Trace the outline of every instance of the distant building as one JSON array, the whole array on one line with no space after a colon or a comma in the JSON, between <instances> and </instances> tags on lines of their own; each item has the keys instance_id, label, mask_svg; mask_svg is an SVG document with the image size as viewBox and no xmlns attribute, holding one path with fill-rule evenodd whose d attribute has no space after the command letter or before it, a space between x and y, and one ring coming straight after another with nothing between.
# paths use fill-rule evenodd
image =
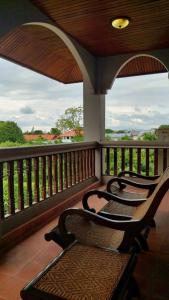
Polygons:
<instances>
[{"instance_id":1,"label":"distant building","mask_svg":"<svg viewBox=\"0 0 169 300\"><path fill-rule=\"evenodd\" d=\"M66 131L58 136L58 138L62 140L62 142L71 142L71 139L74 137L78 136L78 134L76 130L68 130L70 131ZM84 133L82 129L80 132L80 136L81 134L83 137Z\"/></svg>"},{"instance_id":2,"label":"distant building","mask_svg":"<svg viewBox=\"0 0 169 300\"><path fill-rule=\"evenodd\" d=\"M24 139L27 143L28 142L34 141L39 139L43 139L47 141L52 141L50 142L54 141L53 142L59 137L57 135L53 134L24 134Z\"/></svg>"}]
</instances>

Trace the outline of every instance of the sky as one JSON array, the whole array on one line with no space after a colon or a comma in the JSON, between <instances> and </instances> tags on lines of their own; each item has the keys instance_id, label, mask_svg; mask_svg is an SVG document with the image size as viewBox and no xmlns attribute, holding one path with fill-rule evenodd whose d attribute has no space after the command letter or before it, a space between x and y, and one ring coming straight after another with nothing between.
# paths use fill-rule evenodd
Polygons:
<instances>
[{"instance_id":1,"label":"sky","mask_svg":"<svg viewBox=\"0 0 169 300\"><path fill-rule=\"evenodd\" d=\"M63 84L0 58L0 120L5 120L14 121L20 126L23 131L34 129L41 129L47 132L50 128L55 126L56 120L64 113L65 109L73 106L75 107L83 105L83 88L82 83L66 85ZM157 127L162 124L169 124L169 81L167 72L162 74L130 77L126 78L116 79L111 89L106 96L106 128L116 129L131 129L146 130Z\"/></svg>"}]
</instances>

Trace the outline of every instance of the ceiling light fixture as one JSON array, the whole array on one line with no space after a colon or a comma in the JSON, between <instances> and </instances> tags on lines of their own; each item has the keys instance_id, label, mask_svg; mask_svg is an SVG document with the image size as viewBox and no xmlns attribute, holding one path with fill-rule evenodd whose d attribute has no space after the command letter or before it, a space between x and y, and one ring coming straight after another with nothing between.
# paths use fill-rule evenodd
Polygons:
<instances>
[{"instance_id":1,"label":"ceiling light fixture","mask_svg":"<svg viewBox=\"0 0 169 300\"><path fill-rule=\"evenodd\" d=\"M120 30L125 28L129 25L130 19L127 17L118 17L114 18L111 22L112 26L115 28Z\"/></svg>"}]
</instances>

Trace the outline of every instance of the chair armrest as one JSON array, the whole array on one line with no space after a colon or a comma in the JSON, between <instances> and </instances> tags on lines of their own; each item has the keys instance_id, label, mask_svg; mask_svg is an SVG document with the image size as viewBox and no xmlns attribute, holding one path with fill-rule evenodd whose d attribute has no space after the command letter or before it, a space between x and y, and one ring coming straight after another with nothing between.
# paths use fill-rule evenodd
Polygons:
<instances>
[{"instance_id":1,"label":"chair armrest","mask_svg":"<svg viewBox=\"0 0 169 300\"><path fill-rule=\"evenodd\" d=\"M113 200L112 197L113 199L113 195L110 193L103 191L96 190L92 190L90 191L85 193L82 200L83 208L94 213L96 212L96 210L92 208L89 207L88 202L88 198L93 195L97 195L99 199L100 198L103 198L108 201Z\"/></svg>"},{"instance_id":2,"label":"chair armrest","mask_svg":"<svg viewBox=\"0 0 169 300\"><path fill-rule=\"evenodd\" d=\"M125 205L134 207L139 205L146 201L146 199L145 198L141 199L133 199L129 200L125 198L120 197L111 193L104 191L94 190L90 190L92 191L87 192L84 196L82 200L83 208L94 213L97 212L94 209L89 207L88 202L88 198L93 195L97 195L99 199L100 198L103 198L108 201L114 201Z\"/></svg>"},{"instance_id":3,"label":"chair armrest","mask_svg":"<svg viewBox=\"0 0 169 300\"><path fill-rule=\"evenodd\" d=\"M114 220L131 220L132 218L132 217L127 215L113 214L107 212L101 211L99 211L98 214L99 215L106 218Z\"/></svg>"},{"instance_id":4,"label":"chair armrest","mask_svg":"<svg viewBox=\"0 0 169 300\"><path fill-rule=\"evenodd\" d=\"M138 228L139 225L141 225L141 220L125 220L121 221L113 220L109 220L109 219L98 215L88 211L81 209L71 208L66 210L60 215L59 222L58 224L60 232L63 235L69 234L71 233L67 231L66 226L66 218L71 215L79 215L86 219L86 220L91 221L98 225L114 229L124 231L135 232Z\"/></svg>"},{"instance_id":5,"label":"chair armrest","mask_svg":"<svg viewBox=\"0 0 169 300\"><path fill-rule=\"evenodd\" d=\"M130 175L132 177L143 178L141 179L155 180L159 178L161 176L159 175L150 176L142 175L141 174L130 171L121 171L118 175L118 177L121 177L126 175Z\"/></svg>"},{"instance_id":6,"label":"chair armrest","mask_svg":"<svg viewBox=\"0 0 169 300\"><path fill-rule=\"evenodd\" d=\"M143 189L154 190L155 186L156 188L157 183L142 183L136 182L127 178L124 178L116 177L109 180L109 182L107 184L107 190L110 194L111 192L111 185L115 182L117 182L121 190L121 185L126 185L124 186L128 185Z\"/></svg>"}]
</instances>

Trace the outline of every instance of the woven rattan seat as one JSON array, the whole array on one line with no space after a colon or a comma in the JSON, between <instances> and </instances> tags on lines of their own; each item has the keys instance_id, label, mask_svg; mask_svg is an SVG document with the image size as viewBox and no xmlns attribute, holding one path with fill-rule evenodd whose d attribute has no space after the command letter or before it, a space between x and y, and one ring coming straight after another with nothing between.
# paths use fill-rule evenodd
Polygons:
<instances>
[{"instance_id":1,"label":"woven rattan seat","mask_svg":"<svg viewBox=\"0 0 169 300\"><path fill-rule=\"evenodd\" d=\"M56 259L34 280L25 288L21 292L22 299L29 300L40 299L48 299L87 300L97 300L120 299L115 296L118 286L124 275L125 271L129 274L127 271L127 266L128 266L132 256L131 254L127 254L115 252L109 250L86 246L77 243L64 251L60 257Z\"/></svg>"},{"instance_id":2,"label":"woven rattan seat","mask_svg":"<svg viewBox=\"0 0 169 300\"><path fill-rule=\"evenodd\" d=\"M133 207L121 204L117 202L111 201L109 201L101 210L105 212L116 214L119 214L132 216L134 214L135 208L136 207Z\"/></svg>"},{"instance_id":3,"label":"woven rattan seat","mask_svg":"<svg viewBox=\"0 0 169 300\"><path fill-rule=\"evenodd\" d=\"M71 215L73 216L68 216L66 219L66 227L68 232L72 232L75 236L77 240L81 243L100 247L104 247L112 249L117 249L120 245L123 239L124 235L124 231L113 230L113 229L102 226L100 226L91 221L86 220L83 216L75 215Z\"/></svg>"}]
</instances>

